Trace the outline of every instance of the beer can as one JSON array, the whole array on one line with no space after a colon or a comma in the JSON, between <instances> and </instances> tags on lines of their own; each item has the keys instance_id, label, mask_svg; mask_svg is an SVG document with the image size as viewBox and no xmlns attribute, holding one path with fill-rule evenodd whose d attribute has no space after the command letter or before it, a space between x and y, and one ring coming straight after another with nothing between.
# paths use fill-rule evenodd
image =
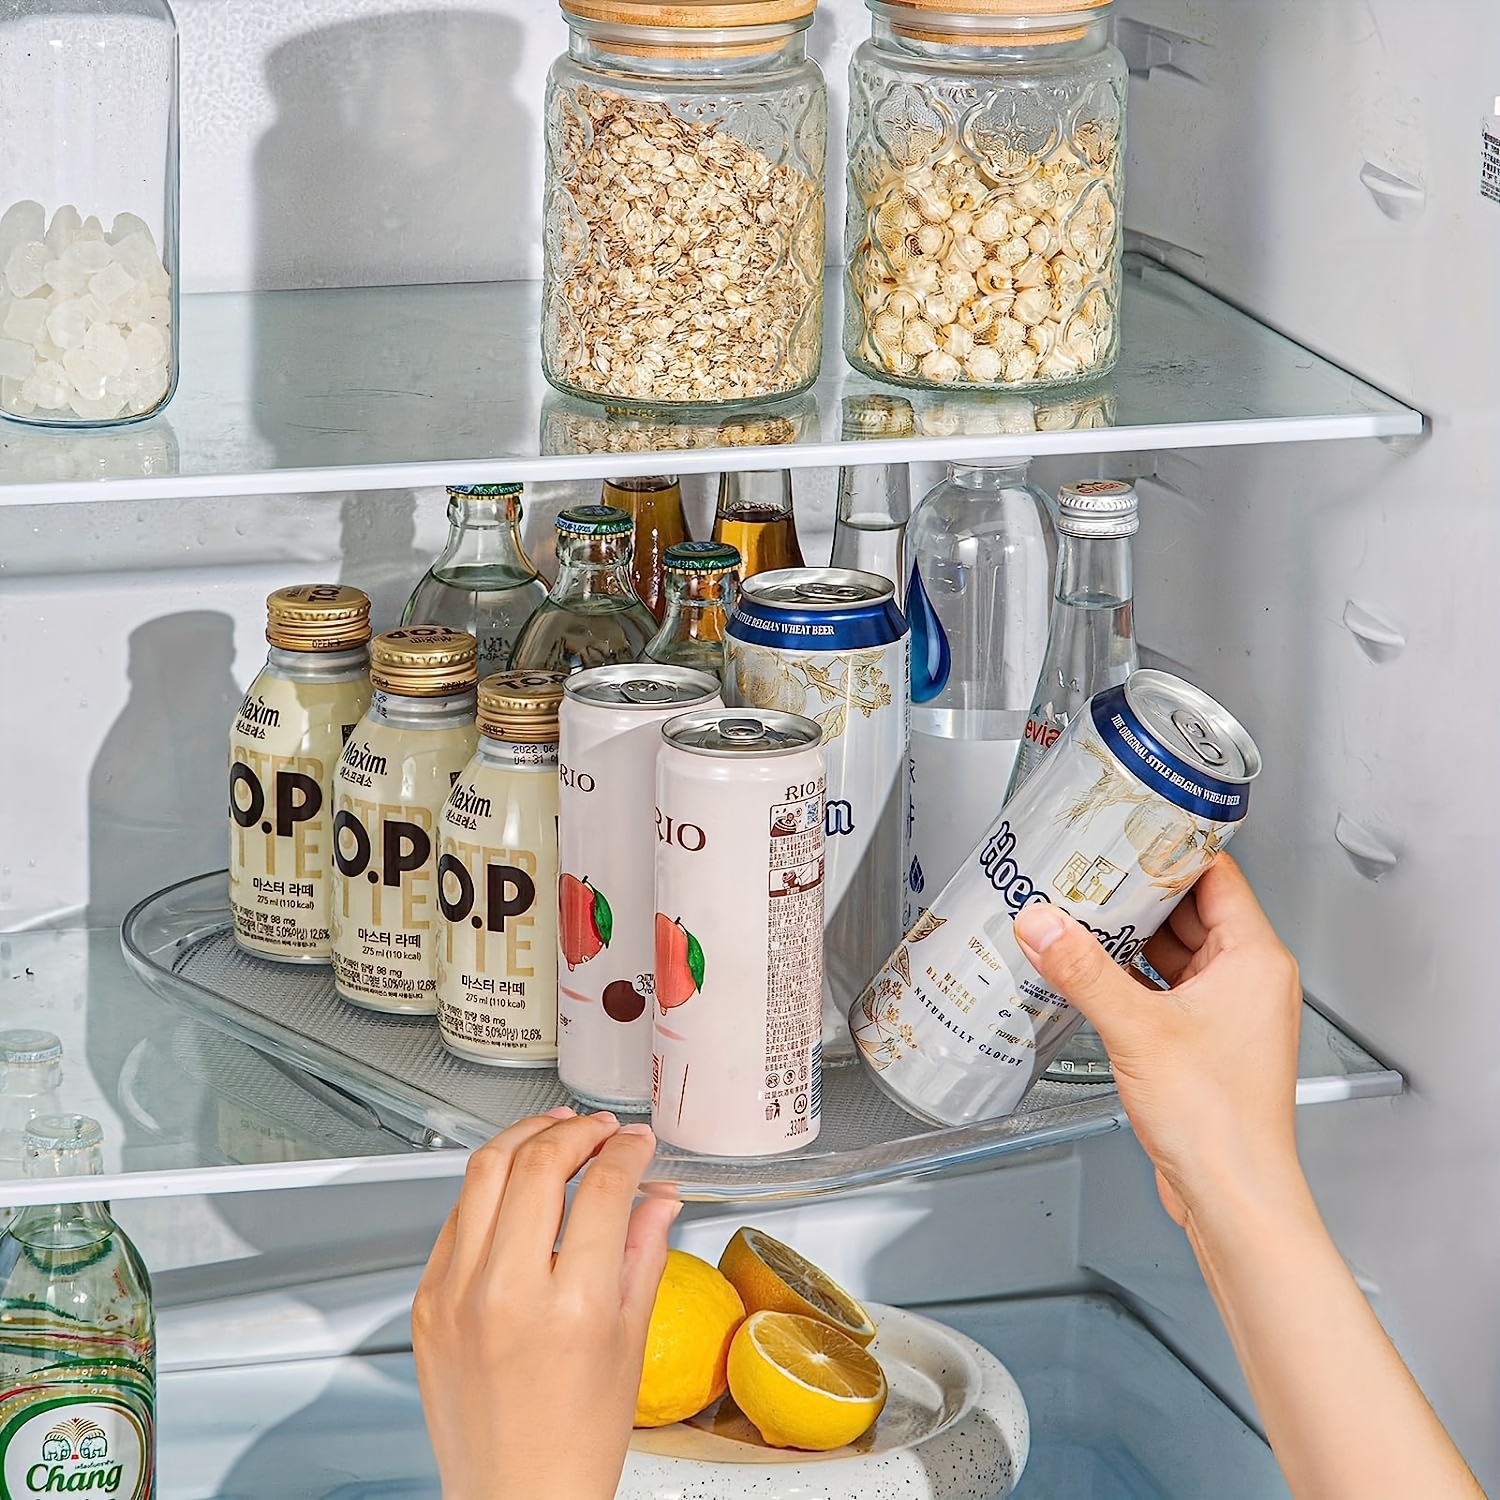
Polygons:
<instances>
[{"instance_id":1,"label":"beer can","mask_svg":"<svg viewBox=\"0 0 1500 1500\"><path fill-rule=\"evenodd\" d=\"M710 675L679 667L647 662L605 665L569 676L559 714L557 1061L560 1082L588 1106L642 1112L649 1108L652 1046L649 1007L654 992L653 963L655 764L662 722L690 708L719 705L719 683Z\"/></svg>"},{"instance_id":2,"label":"beer can","mask_svg":"<svg viewBox=\"0 0 1500 1500\"><path fill-rule=\"evenodd\" d=\"M674 1147L716 1156L759 1157L793 1150L818 1136L821 1104L821 982L824 876L824 768L820 726L801 716L781 712L723 709L688 713L663 725L656 784L655 991L651 1121L659 1139Z\"/></svg>"},{"instance_id":3,"label":"beer can","mask_svg":"<svg viewBox=\"0 0 1500 1500\"><path fill-rule=\"evenodd\" d=\"M875 574L836 568L807 568L772 571L747 579L728 629L725 702L804 715L820 727L827 780L823 1038L826 1058L853 1053L845 1018L850 1005L886 959L904 930L910 709L909 682L910 635L890 581Z\"/></svg>"},{"instance_id":4,"label":"beer can","mask_svg":"<svg viewBox=\"0 0 1500 1500\"><path fill-rule=\"evenodd\" d=\"M1092 698L992 824L958 872L914 925L850 1012L855 1042L875 1081L908 1111L935 1124L958 1125L1010 1114L1082 1019L1027 962L1013 934L1014 915L1032 901L1055 902L1094 933L1117 963L1128 965L1242 823L1248 809L1250 781L1260 772L1260 752L1239 722L1207 694L1169 674L1144 669Z\"/></svg>"}]
</instances>

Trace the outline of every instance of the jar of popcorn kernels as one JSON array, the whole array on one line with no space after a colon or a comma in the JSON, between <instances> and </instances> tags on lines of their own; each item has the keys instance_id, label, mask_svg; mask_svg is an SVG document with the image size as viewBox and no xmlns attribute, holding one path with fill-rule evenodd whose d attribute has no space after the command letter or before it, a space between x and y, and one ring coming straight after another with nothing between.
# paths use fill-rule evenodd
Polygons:
<instances>
[{"instance_id":1,"label":"jar of popcorn kernels","mask_svg":"<svg viewBox=\"0 0 1500 1500\"><path fill-rule=\"evenodd\" d=\"M167 0L0 0L0 391L0 416L51 426L89 426L141 420L159 409L171 396L177 376L178 48L176 23Z\"/></svg>"},{"instance_id":2,"label":"jar of popcorn kernels","mask_svg":"<svg viewBox=\"0 0 1500 1500\"><path fill-rule=\"evenodd\" d=\"M571 44L548 75L542 351L545 377L559 390L614 406L658 408L758 402L801 392L816 379L821 350L826 94L821 73L804 48L815 0L561 0Z\"/></svg>"},{"instance_id":3,"label":"jar of popcorn kernels","mask_svg":"<svg viewBox=\"0 0 1500 1500\"><path fill-rule=\"evenodd\" d=\"M1118 357L1126 63L1107 37L1108 0L866 0L873 17L872 34L851 59L844 348L851 363L876 377L916 386L1009 390L1083 382L1108 372Z\"/></svg>"}]
</instances>

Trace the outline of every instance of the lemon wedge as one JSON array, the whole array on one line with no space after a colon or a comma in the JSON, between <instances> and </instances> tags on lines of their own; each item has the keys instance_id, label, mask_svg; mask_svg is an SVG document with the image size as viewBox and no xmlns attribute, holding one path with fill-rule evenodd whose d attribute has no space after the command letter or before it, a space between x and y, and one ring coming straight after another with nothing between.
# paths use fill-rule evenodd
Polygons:
<instances>
[{"instance_id":1,"label":"lemon wedge","mask_svg":"<svg viewBox=\"0 0 1500 1500\"><path fill-rule=\"evenodd\" d=\"M859 1302L820 1269L791 1248L759 1230L748 1226L738 1229L719 1259L719 1269L740 1295L747 1312L772 1310L810 1316L834 1327L863 1347L877 1335L875 1325Z\"/></svg>"},{"instance_id":2,"label":"lemon wedge","mask_svg":"<svg viewBox=\"0 0 1500 1500\"><path fill-rule=\"evenodd\" d=\"M727 1388L727 1359L731 1340L746 1313L738 1295L723 1275L705 1260L672 1248L653 1304L634 1421L639 1428L664 1426L696 1414L720 1398Z\"/></svg>"},{"instance_id":3,"label":"lemon wedge","mask_svg":"<svg viewBox=\"0 0 1500 1500\"><path fill-rule=\"evenodd\" d=\"M874 1424L885 1404L889 1390L880 1365L868 1351L826 1322L792 1313L766 1310L755 1312L741 1325L730 1346L727 1369L729 1389L737 1405L771 1446L824 1452L851 1443Z\"/></svg>"}]
</instances>

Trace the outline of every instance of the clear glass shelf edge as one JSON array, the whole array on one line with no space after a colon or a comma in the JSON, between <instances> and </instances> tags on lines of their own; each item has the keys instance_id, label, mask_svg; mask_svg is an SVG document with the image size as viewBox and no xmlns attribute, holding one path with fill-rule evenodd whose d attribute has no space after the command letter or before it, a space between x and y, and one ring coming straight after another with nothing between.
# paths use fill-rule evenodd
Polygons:
<instances>
[{"instance_id":1,"label":"clear glass shelf edge","mask_svg":"<svg viewBox=\"0 0 1500 1500\"><path fill-rule=\"evenodd\" d=\"M393 1154L357 1158L121 1174L96 1182L91 1191L118 1197L239 1191L327 1182L459 1175L465 1151L417 1149L421 1141L473 1146L511 1120L569 1100L552 1070L494 1071L444 1053L431 1023L369 1015L337 999L326 969L268 964L240 953L230 937L224 873L218 872L168 888L138 905L121 931L125 961L146 986L185 1016L298 1071L305 1070L371 1110L404 1144ZM650 1176L662 1189L696 1201L743 1202L809 1198L912 1177L979 1166L1121 1128L1126 1121L1112 1086L1039 1083L1022 1112L999 1121L946 1130L924 1126L898 1109L870 1084L857 1064L846 1064L826 1073L823 1133L815 1144L786 1156L746 1162L661 1153ZM1299 1103L1399 1094L1403 1081L1309 1005L1305 1010ZM0 1201L38 1200L33 1184L0 1183Z\"/></svg>"},{"instance_id":2,"label":"clear glass shelf edge","mask_svg":"<svg viewBox=\"0 0 1500 1500\"><path fill-rule=\"evenodd\" d=\"M662 471L699 472L758 467L798 468L939 458L1115 452L1416 435L1424 429L1423 416L1140 254L1127 255L1121 363L1102 383L1049 396L912 391L870 380L847 367L836 344L841 320L840 273L827 273L823 372L809 395L746 410L668 415L619 414L554 393L542 379L538 354L539 285L523 282L196 295L182 299L182 383L165 413L135 427L84 432L43 431L0 419L0 504L66 503L84 500L343 491L504 480L587 479ZM914 436L841 439L841 400L876 391L910 400L915 412Z\"/></svg>"}]
</instances>

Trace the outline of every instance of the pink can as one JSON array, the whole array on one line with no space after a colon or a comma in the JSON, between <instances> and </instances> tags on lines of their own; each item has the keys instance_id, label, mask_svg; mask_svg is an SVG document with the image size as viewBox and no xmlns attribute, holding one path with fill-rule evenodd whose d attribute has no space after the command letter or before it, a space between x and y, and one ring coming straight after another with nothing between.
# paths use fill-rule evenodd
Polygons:
<instances>
[{"instance_id":1,"label":"pink can","mask_svg":"<svg viewBox=\"0 0 1500 1500\"><path fill-rule=\"evenodd\" d=\"M660 1141L675 1147L715 1156L760 1157L791 1151L816 1139L820 1125L821 1092L825 770L819 725L794 713L741 709L690 712L664 725L657 766L654 1054L651 1121Z\"/></svg>"}]
</instances>

